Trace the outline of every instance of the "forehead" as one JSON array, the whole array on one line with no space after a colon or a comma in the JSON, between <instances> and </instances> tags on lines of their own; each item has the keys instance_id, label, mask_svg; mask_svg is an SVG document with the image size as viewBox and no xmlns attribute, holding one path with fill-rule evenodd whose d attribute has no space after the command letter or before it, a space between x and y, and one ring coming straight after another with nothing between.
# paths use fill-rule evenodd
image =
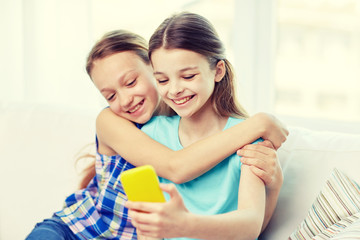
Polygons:
<instances>
[{"instance_id":1,"label":"forehead","mask_svg":"<svg viewBox=\"0 0 360 240\"><path fill-rule=\"evenodd\" d=\"M116 53L100 59L94 61L94 68L92 69L101 68L116 68L121 69L123 68L134 67L142 65L146 65L138 55L131 51L126 51L122 52Z\"/></svg>"},{"instance_id":2,"label":"forehead","mask_svg":"<svg viewBox=\"0 0 360 240\"><path fill-rule=\"evenodd\" d=\"M138 71L142 69L148 69L144 66L149 66L137 55L131 51L124 51L126 52L121 52L110 55L104 58L99 59L94 61L93 66L91 73L91 77L95 82L97 78L98 79L102 79L110 76L114 77L116 75L121 75L131 70L136 70Z\"/></svg>"},{"instance_id":3,"label":"forehead","mask_svg":"<svg viewBox=\"0 0 360 240\"><path fill-rule=\"evenodd\" d=\"M182 49L167 49L161 48L154 51L151 56L151 60L153 65L154 71L159 71L163 72L166 70L178 70L187 67L191 66L196 67L201 67L202 65L209 66L208 62L204 56L196 52L188 50Z\"/></svg>"},{"instance_id":4,"label":"forehead","mask_svg":"<svg viewBox=\"0 0 360 240\"><path fill-rule=\"evenodd\" d=\"M92 68L91 77L95 85L100 89L106 87L110 87L107 85L113 85L119 81L117 80L124 80L124 76L126 76L131 73L140 75L145 76L151 75L152 71L151 66L147 64L137 55L133 52L127 51L113 54L104 58L94 61L93 70Z\"/></svg>"}]
</instances>

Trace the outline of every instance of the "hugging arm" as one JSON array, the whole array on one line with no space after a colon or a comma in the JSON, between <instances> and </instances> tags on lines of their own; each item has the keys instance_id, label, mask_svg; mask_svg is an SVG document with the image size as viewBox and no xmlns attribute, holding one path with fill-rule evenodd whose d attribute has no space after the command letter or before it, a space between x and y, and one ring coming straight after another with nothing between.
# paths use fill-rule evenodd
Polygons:
<instances>
[{"instance_id":1,"label":"hugging arm","mask_svg":"<svg viewBox=\"0 0 360 240\"><path fill-rule=\"evenodd\" d=\"M271 140L278 147L285 141L287 134L287 130L278 120L267 114L261 113L254 116L226 130L193 144L179 151L175 151L168 148L152 139L136 127L133 123L114 114L111 110L107 108L102 111L99 115L96 122L96 128L99 141L99 152L108 155L119 154L132 164L136 166L147 164L152 164L158 175L168 179L176 183L181 183L191 180L204 173L211 168L241 147L248 143L252 142L260 137Z\"/></svg>"},{"instance_id":2,"label":"hugging arm","mask_svg":"<svg viewBox=\"0 0 360 240\"><path fill-rule=\"evenodd\" d=\"M170 200L165 203L127 202L125 206L129 208L129 214L132 218L132 222L137 229L138 233L150 237L163 237L167 238L178 237L186 237L200 239L240 239L252 240L257 238L260 233L263 223L265 207L265 189L263 181L253 174L249 166L243 165L242 170L239 188L238 205L238 209L227 213L215 215L199 215L189 212L184 205L181 197L173 184L161 185L162 190L168 192L170 196Z\"/></svg>"}]
</instances>

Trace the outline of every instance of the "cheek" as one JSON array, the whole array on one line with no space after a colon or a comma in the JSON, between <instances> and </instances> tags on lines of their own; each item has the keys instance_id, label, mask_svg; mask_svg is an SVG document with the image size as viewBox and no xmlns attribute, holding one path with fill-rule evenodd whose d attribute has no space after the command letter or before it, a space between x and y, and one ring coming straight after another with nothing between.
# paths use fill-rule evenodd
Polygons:
<instances>
[{"instance_id":1,"label":"cheek","mask_svg":"<svg viewBox=\"0 0 360 240\"><path fill-rule=\"evenodd\" d=\"M157 90L157 91L160 97L163 98L166 96L166 87L162 85L159 85L158 83Z\"/></svg>"},{"instance_id":2,"label":"cheek","mask_svg":"<svg viewBox=\"0 0 360 240\"><path fill-rule=\"evenodd\" d=\"M207 86L202 88L201 87L197 90L202 91L208 95L209 94L211 95L214 91L215 85L215 81L205 81L200 85L203 86Z\"/></svg>"},{"instance_id":3,"label":"cheek","mask_svg":"<svg viewBox=\"0 0 360 240\"><path fill-rule=\"evenodd\" d=\"M116 115L121 116L122 113L121 110L120 106L115 102L113 102L110 104L110 108Z\"/></svg>"},{"instance_id":4,"label":"cheek","mask_svg":"<svg viewBox=\"0 0 360 240\"><path fill-rule=\"evenodd\" d=\"M139 91L141 91L141 94L149 97L150 96L157 95L157 90L154 84L150 83L146 83L146 84L139 85Z\"/></svg>"},{"instance_id":5,"label":"cheek","mask_svg":"<svg viewBox=\"0 0 360 240\"><path fill-rule=\"evenodd\" d=\"M154 88L148 90L146 94L148 99L153 103L156 105L157 105L159 99L159 95L156 89Z\"/></svg>"},{"instance_id":6,"label":"cheek","mask_svg":"<svg viewBox=\"0 0 360 240\"><path fill-rule=\"evenodd\" d=\"M166 97L166 90L163 88L161 88L158 90L159 94L160 97L165 99Z\"/></svg>"},{"instance_id":7,"label":"cheek","mask_svg":"<svg viewBox=\"0 0 360 240\"><path fill-rule=\"evenodd\" d=\"M156 108L159 98L159 96L156 88L154 84L150 83L146 83L148 84L143 84L138 86L139 88L137 92L138 92L139 96L141 96L147 99L149 103L153 104L155 109L155 106Z\"/></svg>"}]
</instances>

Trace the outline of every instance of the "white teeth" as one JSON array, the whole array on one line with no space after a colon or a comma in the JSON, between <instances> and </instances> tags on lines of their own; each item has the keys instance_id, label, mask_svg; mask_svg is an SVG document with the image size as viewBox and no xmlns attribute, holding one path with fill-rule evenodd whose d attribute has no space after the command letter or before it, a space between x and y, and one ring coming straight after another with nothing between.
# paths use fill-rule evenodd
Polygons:
<instances>
[{"instance_id":1,"label":"white teeth","mask_svg":"<svg viewBox=\"0 0 360 240\"><path fill-rule=\"evenodd\" d=\"M177 104L182 104L190 100L191 99L190 95L189 97L186 97L179 100L172 100Z\"/></svg>"},{"instance_id":2,"label":"white teeth","mask_svg":"<svg viewBox=\"0 0 360 240\"><path fill-rule=\"evenodd\" d=\"M139 104L137 105L133 108L128 111L131 113L132 113L136 111L140 108L142 104Z\"/></svg>"}]
</instances>

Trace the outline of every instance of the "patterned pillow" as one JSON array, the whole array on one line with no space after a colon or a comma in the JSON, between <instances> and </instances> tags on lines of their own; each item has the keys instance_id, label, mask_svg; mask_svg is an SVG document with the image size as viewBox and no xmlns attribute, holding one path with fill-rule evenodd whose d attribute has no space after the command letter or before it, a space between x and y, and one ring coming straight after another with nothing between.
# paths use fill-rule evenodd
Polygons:
<instances>
[{"instance_id":1,"label":"patterned pillow","mask_svg":"<svg viewBox=\"0 0 360 240\"><path fill-rule=\"evenodd\" d=\"M334 224L330 227L324 230L313 238L315 240L332 239L330 240L337 239L360 239L360 213L358 213L343 219L338 222Z\"/></svg>"},{"instance_id":2,"label":"patterned pillow","mask_svg":"<svg viewBox=\"0 0 360 240\"><path fill-rule=\"evenodd\" d=\"M359 227L360 207L360 188L358 184L343 173L335 168L330 177L316 199L308 212L308 216L304 220L298 227L297 230L292 233L288 239L292 240L323 239L328 239L343 231L345 229L356 223Z\"/></svg>"},{"instance_id":3,"label":"patterned pillow","mask_svg":"<svg viewBox=\"0 0 360 240\"><path fill-rule=\"evenodd\" d=\"M360 214L357 214L358 220L354 222L350 225L344 230L332 238L330 239L332 240L336 240L353 239L360 239Z\"/></svg>"}]
</instances>

